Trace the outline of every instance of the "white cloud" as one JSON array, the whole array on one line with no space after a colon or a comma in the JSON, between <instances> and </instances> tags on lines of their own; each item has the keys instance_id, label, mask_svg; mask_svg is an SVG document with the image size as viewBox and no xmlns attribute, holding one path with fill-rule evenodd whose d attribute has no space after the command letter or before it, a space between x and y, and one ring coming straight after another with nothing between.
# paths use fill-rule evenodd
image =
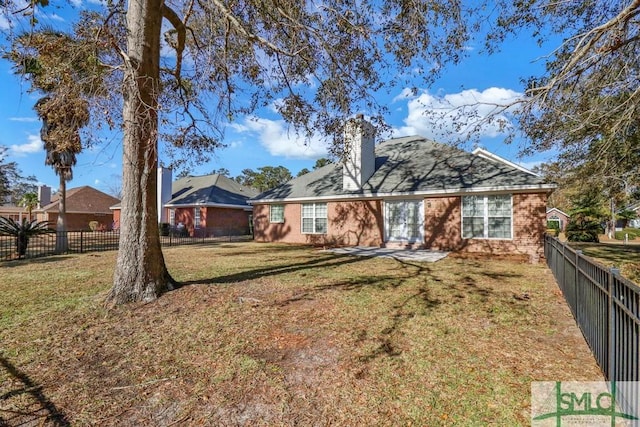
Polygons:
<instances>
[{"instance_id":1,"label":"white cloud","mask_svg":"<svg viewBox=\"0 0 640 427\"><path fill-rule=\"evenodd\" d=\"M393 98L392 102L396 103L395 102L407 99L412 98L415 96L414 90L410 88L404 88L398 95Z\"/></svg>"},{"instance_id":2,"label":"white cloud","mask_svg":"<svg viewBox=\"0 0 640 427\"><path fill-rule=\"evenodd\" d=\"M78 8L82 6L83 2L83 0L70 0L70 2L74 7L78 7Z\"/></svg>"},{"instance_id":3,"label":"white cloud","mask_svg":"<svg viewBox=\"0 0 640 427\"><path fill-rule=\"evenodd\" d=\"M254 117L246 119L244 124L251 133L257 134L261 144L272 156L282 156L287 158L306 159L316 159L327 155L328 151L328 144L318 136L314 136L308 141L301 135L297 135L293 129L288 129L286 123L281 120L272 120Z\"/></svg>"},{"instance_id":4,"label":"white cloud","mask_svg":"<svg viewBox=\"0 0 640 427\"><path fill-rule=\"evenodd\" d=\"M43 149L43 143L38 135L30 134L27 137L28 142L23 144L15 144L10 146L10 152L14 155L20 157L39 152Z\"/></svg>"},{"instance_id":5,"label":"white cloud","mask_svg":"<svg viewBox=\"0 0 640 427\"><path fill-rule=\"evenodd\" d=\"M7 31L11 29L11 25L10 22L4 14L0 15L0 30L3 31Z\"/></svg>"},{"instance_id":6,"label":"white cloud","mask_svg":"<svg viewBox=\"0 0 640 427\"><path fill-rule=\"evenodd\" d=\"M234 130L239 133L245 132L249 130L247 127L239 123L235 122L228 124L228 127Z\"/></svg>"},{"instance_id":7,"label":"white cloud","mask_svg":"<svg viewBox=\"0 0 640 427\"><path fill-rule=\"evenodd\" d=\"M94 185L98 186L99 185L102 183L101 180L97 179L94 180Z\"/></svg>"},{"instance_id":8,"label":"white cloud","mask_svg":"<svg viewBox=\"0 0 640 427\"><path fill-rule=\"evenodd\" d=\"M58 15L54 13L47 15L49 19L53 20L51 21L65 22L65 19L59 15Z\"/></svg>"},{"instance_id":9,"label":"white cloud","mask_svg":"<svg viewBox=\"0 0 640 427\"><path fill-rule=\"evenodd\" d=\"M514 107L505 108L521 98L522 94L510 89L491 87L481 92L476 89L471 89L456 93L439 96L432 95L426 91L417 96L410 97L407 104L408 110L407 117L403 120L406 125L394 130L394 136L401 136L418 134L430 138L444 142L443 138L451 137L451 139L464 138L472 131L479 137L495 137L505 133L499 124L509 122L508 113L513 111ZM404 90L400 95L406 95Z\"/></svg>"},{"instance_id":10,"label":"white cloud","mask_svg":"<svg viewBox=\"0 0 640 427\"><path fill-rule=\"evenodd\" d=\"M25 122L29 123L33 122L37 122L40 120L36 117L10 117L9 119L10 121L19 122Z\"/></svg>"},{"instance_id":11,"label":"white cloud","mask_svg":"<svg viewBox=\"0 0 640 427\"><path fill-rule=\"evenodd\" d=\"M537 160L537 161L517 162L520 166L530 171L531 171L535 168L545 163L545 161L543 160Z\"/></svg>"}]
</instances>

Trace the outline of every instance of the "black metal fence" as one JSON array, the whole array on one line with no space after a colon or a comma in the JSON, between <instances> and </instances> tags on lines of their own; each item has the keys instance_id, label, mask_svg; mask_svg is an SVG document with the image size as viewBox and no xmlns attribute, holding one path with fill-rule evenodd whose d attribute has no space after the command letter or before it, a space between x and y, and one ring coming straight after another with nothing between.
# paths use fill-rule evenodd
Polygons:
<instances>
[{"instance_id":1,"label":"black metal fence","mask_svg":"<svg viewBox=\"0 0 640 427\"><path fill-rule=\"evenodd\" d=\"M51 233L35 236L30 238L24 258L34 258L59 254L80 253L101 251L118 250L120 235L118 230L102 232L98 231L73 231L62 233ZM198 229L195 236L191 236L185 233L169 233L165 236L161 234L160 238L162 246L171 246L201 244L213 242L243 240L250 240L252 236L238 235L232 230L210 229ZM17 259L15 237L0 234L0 261ZM67 241L66 250L61 250L60 241L66 237ZM57 249L56 244L60 245Z\"/></svg>"},{"instance_id":2,"label":"black metal fence","mask_svg":"<svg viewBox=\"0 0 640 427\"><path fill-rule=\"evenodd\" d=\"M547 234L545 238L545 257L583 334L607 380L619 382L629 381L640 382L640 287L634 283L620 275L619 270L605 267L585 257L580 250L576 250ZM628 402L639 402L638 387L632 387L625 392L624 399Z\"/></svg>"}]
</instances>

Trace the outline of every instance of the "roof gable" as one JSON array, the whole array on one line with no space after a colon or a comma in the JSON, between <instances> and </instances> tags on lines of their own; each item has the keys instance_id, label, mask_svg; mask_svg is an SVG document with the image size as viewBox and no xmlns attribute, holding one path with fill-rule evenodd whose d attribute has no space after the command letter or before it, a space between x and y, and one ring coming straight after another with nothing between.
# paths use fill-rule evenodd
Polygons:
<instances>
[{"instance_id":1,"label":"roof gable","mask_svg":"<svg viewBox=\"0 0 640 427\"><path fill-rule=\"evenodd\" d=\"M252 200L273 200L296 199L368 197L409 194L432 194L474 191L509 191L531 189L546 191L553 189L553 185L545 184L541 178L522 168L484 155L475 155L448 145L438 143L419 136L412 136L388 140L376 146L376 159L375 172L359 191L345 191L342 187L342 163L328 165L261 194Z\"/></svg>"},{"instance_id":2,"label":"roof gable","mask_svg":"<svg viewBox=\"0 0 640 427\"><path fill-rule=\"evenodd\" d=\"M568 218L571 216L557 208L549 208L551 209L547 209L546 213L547 215L551 214L556 213L560 214Z\"/></svg>"},{"instance_id":3,"label":"roof gable","mask_svg":"<svg viewBox=\"0 0 640 427\"><path fill-rule=\"evenodd\" d=\"M202 176L188 177L180 178L172 184L172 197L167 204L172 206L181 205L236 205L240 206L247 205L247 200L257 195L258 191L252 188L244 186L225 176L218 174L211 174Z\"/></svg>"},{"instance_id":4,"label":"roof gable","mask_svg":"<svg viewBox=\"0 0 640 427\"><path fill-rule=\"evenodd\" d=\"M65 210L69 213L100 213L111 214L110 207L120 201L117 198L89 186L83 186L66 190ZM39 209L35 209L34 212L39 211L56 212L59 210L60 194L58 193L52 197L53 201Z\"/></svg>"}]
</instances>

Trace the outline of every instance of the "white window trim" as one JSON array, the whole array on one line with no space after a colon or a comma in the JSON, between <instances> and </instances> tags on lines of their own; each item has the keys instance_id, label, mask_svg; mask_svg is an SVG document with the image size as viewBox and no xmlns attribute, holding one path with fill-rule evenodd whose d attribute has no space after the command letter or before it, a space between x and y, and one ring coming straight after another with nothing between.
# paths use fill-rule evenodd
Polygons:
<instances>
[{"instance_id":1,"label":"white window trim","mask_svg":"<svg viewBox=\"0 0 640 427\"><path fill-rule=\"evenodd\" d=\"M488 197L491 195L475 195L479 197L483 197L484 211L483 219L484 221L484 237L464 237L464 196L461 196L460 203L461 225L460 230L462 239L469 240L497 240L510 241L514 240L513 199L513 194L507 194L510 198L510 238L500 237L488 237L489 233L489 211L488 213L489 208Z\"/></svg>"},{"instance_id":2,"label":"white window trim","mask_svg":"<svg viewBox=\"0 0 640 427\"><path fill-rule=\"evenodd\" d=\"M328 204L325 202L321 202L315 203L304 203L300 205L300 228L301 234L310 234L323 235L328 234L329 223L328 220ZM313 217L305 217L307 218L313 218L313 226L314 232L307 232L303 230L304 216L304 205L313 205ZM326 232L319 232L315 231L316 229L316 219L323 218L327 221L326 226ZM327 213L326 217L319 217L316 215L317 205L324 205Z\"/></svg>"},{"instance_id":3,"label":"white window trim","mask_svg":"<svg viewBox=\"0 0 640 427\"><path fill-rule=\"evenodd\" d=\"M200 207L195 207L194 210L194 228L196 229L200 229L201 214Z\"/></svg>"},{"instance_id":4,"label":"white window trim","mask_svg":"<svg viewBox=\"0 0 640 427\"><path fill-rule=\"evenodd\" d=\"M554 215L547 219L547 222L557 222L558 224L558 228L562 229L562 222L560 218L558 216Z\"/></svg>"},{"instance_id":5,"label":"white window trim","mask_svg":"<svg viewBox=\"0 0 640 427\"><path fill-rule=\"evenodd\" d=\"M406 241L410 243L424 242L425 226L425 220L424 199L400 199L396 200L384 200L384 223L385 241L390 242L402 242ZM389 211L390 209L390 205L395 202L419 202L419 218L418 229L419 235L415 238L406 240L402 239L395 239L390 236L390 221L389 223L390 215Z\"/></svg>"},{"instance_id":6,"label":"white window trim","mask_svg":"<svg viewBox=\"0 0 640 427\"><path fill-rule=\"evenodd\" d=\"M284 208L284 204L272 204L274 205L269 205L269 222L272 223L284 223L285 221ZM282 216L281 220L274 220L272 210L274 206L278 206L282 208Z\"/></svg>"},{"instance_id":7,"label":"white window trim","mask_svg":"<svg viewBox=\"0 0 640 427\"><path fill-rule=\"evenodd\" d=\"M175 226L175 209L169 209L169 222L170 226Z\"/></svg>"}]
</instances>

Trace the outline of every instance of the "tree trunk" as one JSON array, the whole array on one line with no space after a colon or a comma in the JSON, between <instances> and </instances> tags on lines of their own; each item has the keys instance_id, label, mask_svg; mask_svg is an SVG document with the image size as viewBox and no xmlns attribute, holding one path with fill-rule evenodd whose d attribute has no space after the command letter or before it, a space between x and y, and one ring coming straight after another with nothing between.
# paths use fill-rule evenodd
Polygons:
<instances>
[{"instance_id":1,"label":"tree trunk","mask_svg":"<svg viewBox=\"0 0 640 427\"><path fill-rule=\"evenodd\" d=\"M68 241L66 229L66 181L63 172L59 172L60 178L60 190L59 205L56 227L56 243L55 254L61 254L68 252Z\"/></svg>"},{"instance_id":2,"label":"tree trunk","mask_svg":"<svg viewBox=\"0 0 640 427\"><path fill-rule=\"evenodd\" d=\"M138 301L149 301L174 288L174 283L166 268L161 248L157 218L157 186L158 105L161 15L162 0L130 0L127 13L128 43L128 59L125 64L123 117L124 123L122 196L121 207L120 241L113 286L108 297L109 302L116 304Z\"/></svg>"}]
</instances>

